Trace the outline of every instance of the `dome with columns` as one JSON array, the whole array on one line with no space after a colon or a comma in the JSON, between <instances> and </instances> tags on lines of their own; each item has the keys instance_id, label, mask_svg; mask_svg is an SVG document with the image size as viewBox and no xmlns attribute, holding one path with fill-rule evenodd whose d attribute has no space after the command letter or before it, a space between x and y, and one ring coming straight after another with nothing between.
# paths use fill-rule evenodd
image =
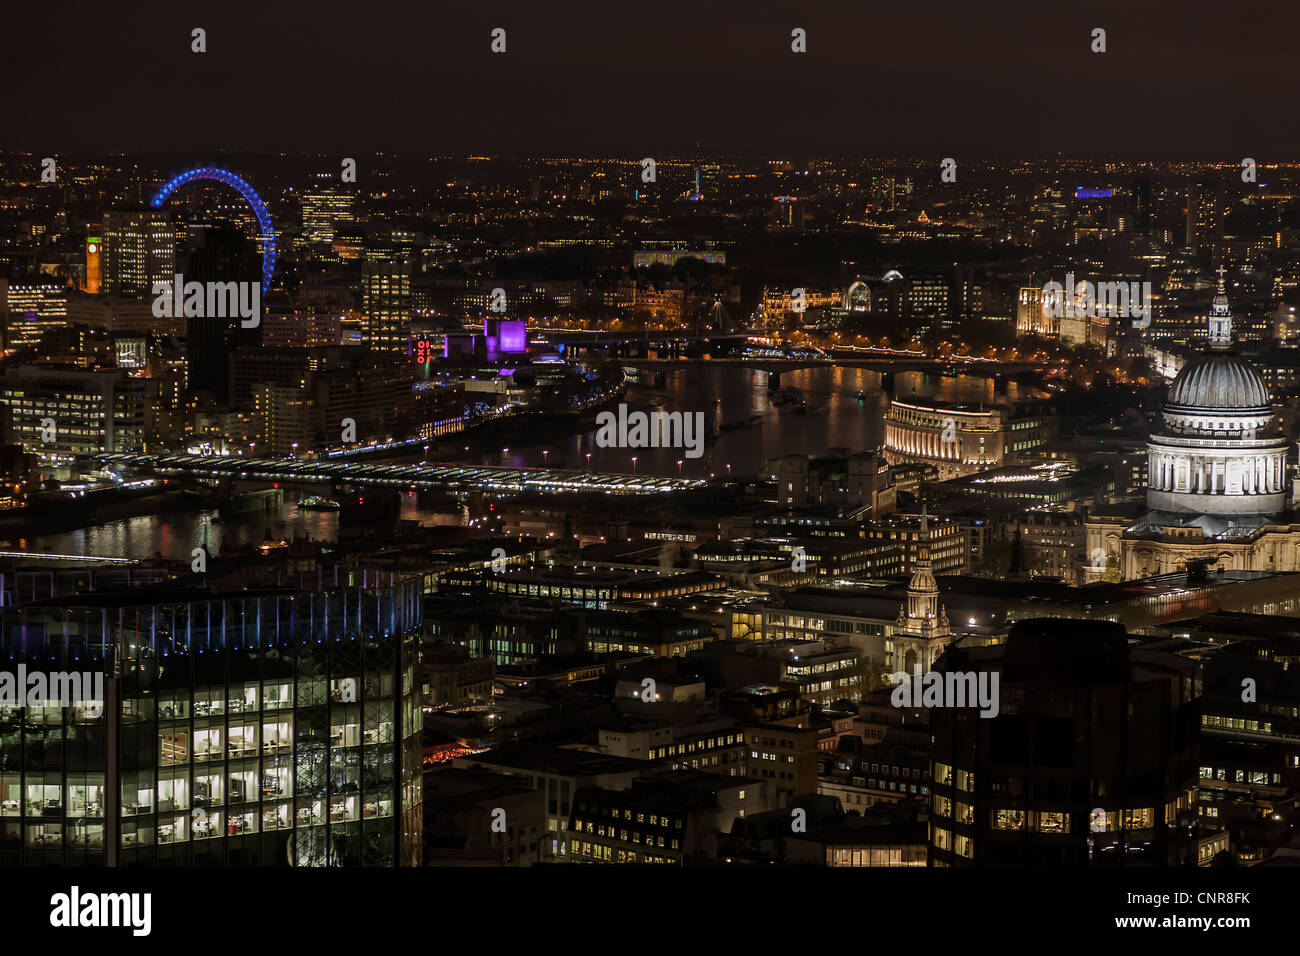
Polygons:
<instances>
[{"instance_id":1,"label":"dome with columns","mask_svg":"<svg viewBox=\"0 0 1300 956\"><path fill-rule=\"evenodd\" d=\"M1174 379L1163 412L1163 428L1148 441L1148 506L1152 511L1200 515L1271 515L1287 508L1286 443L1275 428L1268 390L1260 375L1243 359L1232 354L1231 316L1221 268L1218 290L1208 317L1209 352L1189 362Z\"/></svg>"},{"instance_id":2,"label":"dome with columns","mask_svg":"<svg viewBox=\"0 0 1300 956\"><path fill-rule=\"evenodd\" d=\"M1202 413L1211 418L1222 418L1221 412L1238 411L1268 414L1270 401L1267 387L1257 372L1244 359L1228 354L1211 354L1194 359L1181 369L1170 388L1165 410L1166 418L1171 412Z\"/></svg>"}]
</instances>

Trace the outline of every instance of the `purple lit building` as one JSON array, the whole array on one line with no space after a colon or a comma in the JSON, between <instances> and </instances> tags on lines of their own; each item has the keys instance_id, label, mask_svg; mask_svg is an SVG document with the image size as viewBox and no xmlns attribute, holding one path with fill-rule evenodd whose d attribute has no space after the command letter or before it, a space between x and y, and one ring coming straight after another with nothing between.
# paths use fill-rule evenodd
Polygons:
<instances>
[{"instance_id":1,"label":"purple lit building","mask_svg":"<svg viewBox=\"0 0 1300 956\"><path fill-rule=\"evenodd\" d=\"M526 354L527 348L526 321L487 318L484 324L484 336L487 361L497 361L504 356Z\"/></svg>"}]
</instances>

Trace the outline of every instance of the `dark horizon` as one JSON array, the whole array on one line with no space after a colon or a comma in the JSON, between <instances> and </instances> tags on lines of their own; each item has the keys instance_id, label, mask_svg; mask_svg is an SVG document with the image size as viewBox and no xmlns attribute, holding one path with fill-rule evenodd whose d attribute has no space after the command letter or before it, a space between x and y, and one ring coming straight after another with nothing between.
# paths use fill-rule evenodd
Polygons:
<instances>
[{"instance_id":1,"label":"dark horizon","mask_svg":"<svg viewBox=\"0 0 1300 956\"><path fill-rule=\"evenodd\" d=\"M41 157L51 153L70 163L100 163L115 159L141 164L156 163L178 168L219 161L278 162L286 160L326 162L331 173L343 155L385 163L502 161L507 163L554 162L639 163L643 157L639 152L605 149L529 152L522 149L485 150L467 146L459 150L422 152L417 149L361 150L345 151L310 148L298 150L248 150L219 145L210 149L160 150L33 150L0 139L0 156L31 156L38 164ZM1055 163L1093 167L1111 163L1127 167L1161 169L1180 166L1239 168L1240 158L1220 155L1140 155L1065 153L1050 154L962 154L956 157L959 167L1004 172L999 164L1046 166ZM753 164L784 162L796 166L814 162L919 165L941 165L939 153L833 152L710 151L702 147L698 150L656 151L653 156L659 164L686 164L702 162ZM1259 168L1300 166L1300 151L1291 157L1271 156L1256 160Z\"/></svg>"},{"instance_id":2,"label":"dark horizon","mask_svg":"<svg viewBox=\"0 0 1300 956\"><path fill-rule=\"evenodd\" d=\"M759 10L737 2L658 3L649 11L580 2L558 9L504 0L491 8L449 12L389 2L265 6L242 1L197 11L145 0L124 17L117 9L58 2L9 11L13 43L0 77L11 94L4 133L6 147L37 152L210 152L220 147L266 152L552 155L695 155L738 155L1012 156L1131 157L1234 161L1249 155L1262 164L1300 158L1300 135L1289 122L1295 103L1288 53L1300 12L1277 3L1232 10L1199 0L1170 11L1107 1L1074 11L1015 0L992 12L956 2L881 11L836 0L813 12L784 1ZM490 31L499 25L507 30L507 53L490 53ZM807 30L808 53L789 51L793 27ZM207 30L207 53L191 53L190 29ZM1107 53L1090 52L1092 28L1107 30Z\"/></svg>"}]
</instances>

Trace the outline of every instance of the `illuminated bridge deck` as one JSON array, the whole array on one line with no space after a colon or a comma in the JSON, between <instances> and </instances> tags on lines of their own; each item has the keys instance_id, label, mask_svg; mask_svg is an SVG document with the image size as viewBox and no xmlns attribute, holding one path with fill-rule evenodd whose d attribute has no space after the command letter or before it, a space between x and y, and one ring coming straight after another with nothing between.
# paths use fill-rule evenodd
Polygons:
<instances>
[{"instance_id":1,"label":"illuminated bridge deck","mask_svg":"<svg viewBox=\"0 0 1300 956\"><path fill-rule=\"evenodd\" d=\"M706 479L649 476L539 468L515 468L499 466L429 465L265 458L221 457L181 454L100 453L89 457L100 464L163 474L187 474L200 478L255 481L320 482L461 491L506 492L536 491L566 493L646 494L683 491L707 486Z\"/></svg>"}]
</instances>

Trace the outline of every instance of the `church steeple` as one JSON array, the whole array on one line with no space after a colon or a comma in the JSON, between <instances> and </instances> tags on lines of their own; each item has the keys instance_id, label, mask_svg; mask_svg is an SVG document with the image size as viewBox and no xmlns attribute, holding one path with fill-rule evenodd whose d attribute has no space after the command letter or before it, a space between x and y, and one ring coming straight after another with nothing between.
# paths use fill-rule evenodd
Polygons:
<instances>
[{"instance_id":1,"label":"church steeple","mask_svg":"<svg viewBox=\"0 0 1300 956\"><path fill-rule=\"evenodd\" d=\"M1221 265L1218 270L1219 278L1217 290L1208 318L1208 337L1209 347L1213 350L1226 350L1232 347L1232 318L1226 293L1224 276L1225 268Z\"/></svg>"},{"instance_id":2,"label":"church steeple","mask_svg":"<svg viewBox=\"0 0 1300 956\"><path fill-rule=\"evenodd\" d=\"M921 528L916 563L908 585L906 600L900 608L893 635L895 670L911 671L917 667L926 672L953 637L945 610L940 600L939 590L933 573L927 510L923 505L921 517Z\"/></svg>"},{"instance_id":3,"label":"church steeple","mask_svg":"<svg viewBox=\"0 0 1300 956\"><path fill-rule=\"evenodd\" d=\"M939 590L932 569L927 509L923 504L921 519L921 527L917 561L908 585L906 608L901 610L898 623L909 631L929 637L937 626L946 631L948 625L946 615L939 599Z\"/></svg>"}]
</instances>

